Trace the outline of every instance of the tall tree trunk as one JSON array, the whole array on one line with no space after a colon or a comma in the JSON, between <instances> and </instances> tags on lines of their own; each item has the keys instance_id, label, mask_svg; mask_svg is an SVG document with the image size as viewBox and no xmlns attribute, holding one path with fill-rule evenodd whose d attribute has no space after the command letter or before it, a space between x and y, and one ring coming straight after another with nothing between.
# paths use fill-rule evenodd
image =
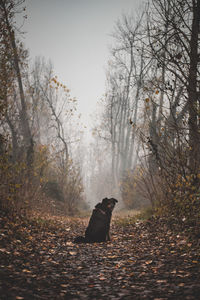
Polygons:
<instances>
[{"instance_id":1,"label":"tall tree trunk","mask_svg":"<svg viewBox=\"0 0 200 300\"><path fill-rule=\"evenodd\" d=\"M26 157L28 169L29 174L30 173L32 168L34 153L34 146L30 128L28 118L26 104L23 86L21 74L19 64L19 58L16 45L14 32L9 21L8 13L4 2L2 5L4 13L5 20L8 32L11 46L13 51L13 54L14 66L17 78L20 96L21 106L20 120L21 122L21 128L24 141L26 150Z\"/></svg>"},{"instance_id":2,"label":"tall tree trunk","mask_svg":"<svg viewBox=\"0 0 200 300\"><path fill-rule=\"evenodd\" d=\"M128 160L128 155L130 144L131 127L129 124L129 117L128 119L129 114L130 106L129 108L131 82L131 78L133 70L133 45L132 41L129 41L130 45L130 67L129 65L127 80L124 93L124 104L122 108L123 110L122 130L122 142L121 140L122 145L121 154L121 171L122 175L123 173L127 168L129 163Z\"/></svg>"},{"instance_id":3,"label":"tall tree trunk","mask_svg":"<svg viewBox=\"0 0 200 300\"><path fill-rule=\"evenodd\" d=\"M18 157L19 151L19 147L17 139L17 134L15 130L15 128L11 121L9 117L6 112L6 114L5 117L8 125L10 129L12 138L12 161L15 162L16 162Z\"/></svg>"},{"instance_id":4,"label":"tall tree trunk","mask_svg":"<svg viewBox=\"0 0 200 300\"><path fill-rule=\"evenodd\" d=\"M200 160L200 134L198 131L198 103L197 80L197 75L198 53L198 35L200 31L200 0L193 0L193 15L192 28L190 44L190 65L188 83L188 99L189 121L188 119L189 127L189 137L190 155L189 164L191 171L195 174L199 168Z\"/></svg>"}]
</instances>

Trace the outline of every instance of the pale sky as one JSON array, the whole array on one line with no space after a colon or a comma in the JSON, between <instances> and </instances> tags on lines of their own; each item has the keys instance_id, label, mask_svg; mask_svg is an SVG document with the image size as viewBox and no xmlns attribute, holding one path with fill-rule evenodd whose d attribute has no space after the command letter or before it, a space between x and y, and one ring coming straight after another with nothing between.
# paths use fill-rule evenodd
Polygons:
<instances>
[{"instance_id":1,"label":"pale sky","mask_svg":"<svg viewBox=\"0 0 200 300\"><path fill-rule=\"evenodd\" d=\"M55 73L58 77L58 80L66 85L71 91L71 96L76 97L78 101L78 109L82 115L84 124L90 125L90 115L94 112L97 102L105 92L105 81L106 77L105 72L109 55L109 46L112 42L111 34L117 19L121 17L123 13L134 13L142 3L142 0L26 0L27 13L28 17L23 28L26 32L24 39L25 46L29 49L30 57L43 56L47 59L51 59L53 64Z\"/></svg>"}]
</instances>

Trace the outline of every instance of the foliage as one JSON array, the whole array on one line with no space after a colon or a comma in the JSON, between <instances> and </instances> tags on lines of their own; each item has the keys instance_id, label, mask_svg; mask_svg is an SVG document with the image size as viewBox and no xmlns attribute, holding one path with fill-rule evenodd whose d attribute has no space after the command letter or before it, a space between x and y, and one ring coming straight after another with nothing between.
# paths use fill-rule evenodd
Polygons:
<instances>
[{"instance_id":1,"label":"foliage","mask_svg":"<svg viewBox=\"0 0 200 300\"><path fill-rule=\"evenodd\" d=\"M59 186L57 182L55 181L47 181L46 184L45 184L43 189L47 197L51 197L53 199L57 201L63 201L64 199L64 197L62 191Z\"/></svg>"},{"instance_id":2,"label":"foliage","mask_svg":"<svg viewBox=\"0 0 200 300\"><path fill-rule=\"evenodd\" d=\"M152 86L147 86L146 91L148 99L148 119L149 135L145 142L149 150L148 172L152 183L157 191L161 186L162 194L158 193L158 197L154 202L158 207L158 211L161 213L175 214L179 219L184 218L197 221L199 217L199 152L199 131L198 92L199 78L197 74L199 72L198 57L198 45L197 41L198 37L200 19L198 17L200 9L200 1L181 1L183 2L170 1L170 3L160 0L153 0L147 13L148 19L148 43L147 52L151 53L153 59L155 63L156 73L155 80L150 81ZM151 91L157 88L160 95L159 100L156 100ZM176 29L178 23L180 30ZM187 26L184 25L187 19Z\"/></svg>"},{"instance_id":3,"label":"foliage","mask_svg":"<svg viewBox=\"0 0 200 300\"><path fill-rule=\"evenodd\" d=\"M132 209L130 208L135 208L137 209L145 206L149 204L148 197L147 198L144 192L145 189L143 179L143 171L141 167L137 166L134 170L128 170L125 172L120 185L122 199L126 207Z\"/></svg>"},{"instance_id":4,"label":"foliage","mask_svg":"<svg viewBox=\"0 0 200 300\"><path fill-rule=\"evenodd\" d=\"M50 167L48 171L48 180L46 185L45 183L45 189L50 183L52 188L52 182L54 182L54 187L58 188L57 189L57 196L60 195L60 199L64 204L64 210L69 214L74 214L78 207L81 203L83 200L83 194L82 196L83 190L82 179L80 173L79 167L75 167L75 165L72 160L69 159L64 165L58 165L60 164L55 165L54 162ZM53 196L51 193L51 197Z\"/></svg>"},{"instance_id":5,"label":"foliage","mask_svg":"<svg viewBox=\"0 0 200 300\"><path fill-rule=\"evenodd\" d=\"M107 89L105 97L105 107L102 117L102 131L101 135L110 146L111 161L110 166L115 184L120 184L122 198L127 207L131 207L147 198L159 213L176 215L180 220L185 218L192 221L197 222L200 215L199 205L200 165L199 145L200 141L199 94L199 47L200 1L178 1L151 0L137 19L129 15L121 18L116 24L113 35L114 41L111 51L107 76ZM136 168L139 164L141 171L138 175Z\"/></svg>"},{"instance_id":6,"label":"foliage","mask_svg":"<svg viewBox=\"0 0 200 300\"><path fill-rule=\"evenodd\" d=\"M163 213L171 214L171 211L177 218L185 220L197 222L199 218L200 214L200 210L199 206L200 202L200 192L199 188L196 183L197 181L196 175L192 174L183 176L182 174L177 174L177 179L176 177L174 183L169 184L166 189L166 195L165 200L161 202L161 204L158 208L158 212Z\"/></svg>"},{"instance_id":7,"label":"foliage","mask_svg":"<svg viewBox=\"0 0 200 300\"><path fill-rule=\"evenodd\" d=\"M71 146L71 142L79 141L76 129L70 129L76 118L72 119L76 111L76 99L71 97L69 89L63 84L59 82L53 71L51 62L46 63L44 59L36 58L33 68L28 61L28 53L20 40L21 30L16 27L15 18L16 12L24 15L26 10L23 6L24 1L3 0L0 4L0 39L1 43L0 50L0 67L1 71L0 80L0 144L1 166L0 183L1 207L8 208L19 213L24 213L34 208L47 209L50 205L52 210L57 205L56 200L62 199L65 207L59 208L65 213L73 213L77 205L82 199L82 187L81 178L77 163L72 162L73 150ZM47 197L44 192L44 185L52 187ZM53 169L55 177L53 188L51 184L52 177ZM49 201L53 197L55 201Z\"/></svg>"},{"instance_id":8,"label":"foliage","mask_svg":"<svg viewBox=\"0 0 200 300\"><path fill-rule=\"evenodd\" d=\"M139 220L148 220L152 218L155 214L155 210L151 207L153 206L147 206L147 207L142 209L138 215L139 216L137 216Z\"/></svg>"}]
</instances>

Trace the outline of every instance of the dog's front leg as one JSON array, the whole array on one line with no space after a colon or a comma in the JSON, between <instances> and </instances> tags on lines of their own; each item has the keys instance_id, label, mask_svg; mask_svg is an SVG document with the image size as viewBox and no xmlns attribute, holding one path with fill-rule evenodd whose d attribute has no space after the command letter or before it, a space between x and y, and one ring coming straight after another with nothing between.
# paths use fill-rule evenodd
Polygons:
<instances>
[{"instance_id":1,"label":"dog's front leg","mask_svg":"<svg viewBox=\"0 0 200 300\"><path fill-rule=\"evenodd\" d=\"M106 241L110 241L111 240L109 231L106 236Z\"/></svg>"}]
</instances>

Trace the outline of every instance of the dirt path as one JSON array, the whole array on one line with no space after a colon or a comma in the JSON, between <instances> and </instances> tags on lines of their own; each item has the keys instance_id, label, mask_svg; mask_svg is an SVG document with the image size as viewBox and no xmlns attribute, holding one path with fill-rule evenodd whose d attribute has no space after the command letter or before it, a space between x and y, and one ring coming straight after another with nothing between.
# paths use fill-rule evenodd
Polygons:
<instances>
[{"instance_id":1,"label":"dirt path","mask_svg":"<svg viewBox=\"0 0 200 300\"><path fill-rule=\"evenodd\" d=\"M172 233L161 221L150 221L146 223L130 224L122 224L116 221L112 223L112 242L95 244L83 244L77 245L72 243L74 236L83 232L87 220L75 219L59 219L59 227L56 222L45 223L41 219L41 224L29 224L18 221L13 223L2 216L1 221L0 260L0 275L1 279L0 290L0 299L52 299L163 299L200 299L200 276L199 249L195 241L188 241L184 235Z\"/></svg>"}]
</instances>

